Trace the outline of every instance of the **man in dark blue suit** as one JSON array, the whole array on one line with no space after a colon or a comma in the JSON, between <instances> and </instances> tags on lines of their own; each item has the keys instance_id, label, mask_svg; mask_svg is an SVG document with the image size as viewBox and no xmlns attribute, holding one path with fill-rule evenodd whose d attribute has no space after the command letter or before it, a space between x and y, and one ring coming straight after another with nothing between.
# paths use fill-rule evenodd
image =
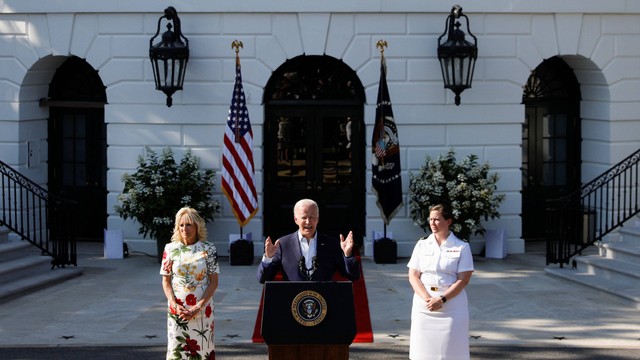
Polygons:
<instances>
[{"instance_id":1,"label":"man in dark blue suit","mask_svg":"<svg viewBox=\"0 0 640 360\"><path fill-rule=\"evenodd\" d=\"M294 220L299 228L297 232L279 238L274 244L268 236L265 242L265 253L258 268L257 277L260 283L273 280L281 269L284 280L297 281L330 281L336 271L351 281L357 280L360 276L359 264L353 254L354 241L352 232L345 238L341 233L340 240L318 233L316 229L319 219L319 208L315 201L308 199L304 199L297 202L294 208Z\"/></svg>"}]
</instances>

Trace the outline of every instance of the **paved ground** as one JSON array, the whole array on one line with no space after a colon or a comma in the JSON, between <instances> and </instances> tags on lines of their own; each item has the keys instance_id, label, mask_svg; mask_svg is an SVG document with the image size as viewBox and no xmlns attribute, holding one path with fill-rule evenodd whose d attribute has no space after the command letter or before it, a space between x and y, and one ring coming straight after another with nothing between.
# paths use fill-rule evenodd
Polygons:
<instances>
[{"instance_id":1,"label":"paved ground","mask_svg":"<svg viewBox=\"0 0 640 360\"><path fill-rule=\"evenodd\" d=\"M79 266L85 271L81 277L0 304L0 359L85 359L89 353L92 360L115 358L162 359L166 337L165 302L160 286L159 265L155 258L135 253L125 259L104 259L101 244L80 244ZM471 350L473 359L637 359L640 348L640 314L635 305L598 291L573 284L545 274L543 253L534 247L522 255L510 255L504 259L474 258L476 269L468 288L471 316ZM353 344L350 351L352 359L407 359L410 321L411 291L406 275L406 259L399 259L397 264L377 264L365 257L363 264L374 334L374 344ZM220 288L215 296L218 357L222 359L267 359L266 345L250 343L262 287L255 279L256 266L230 266L227 258L221 258Z\"/></svg>"},{"instance_id":2,"label":"paved ground","mask_svg":"<svg viewBox=\"0 0 640 360\"><path fill-rule=\"evenodd\" d=\"M164 359L165 350L163 346L109 346L71 347L62 347L0 348L0 358L4 360L31 360L36 359L59 360L107 360L120 359L153 360ZM494 347L478 346L471 346L471 359L477 360L515 359L522 360L539 360L543 359L554 360L638 360L638 349L613 349L591 348L498 346ZM350 360L406 360L408 356L408 350L405 346L373 344L363 345L351 345L350 354ZM264 360L268 358L266 347L260 345L235 343L222 345L217 347L217 359L248 360Z\"/></svg>"}]
</instances>

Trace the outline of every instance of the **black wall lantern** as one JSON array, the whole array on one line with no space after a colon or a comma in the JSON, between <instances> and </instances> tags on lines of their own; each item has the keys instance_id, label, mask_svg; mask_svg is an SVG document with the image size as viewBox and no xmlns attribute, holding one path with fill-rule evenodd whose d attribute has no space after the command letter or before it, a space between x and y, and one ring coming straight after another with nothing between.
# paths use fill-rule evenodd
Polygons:
<instances>
[{"instance_id":1,"label":"black wall lantern","mask_svg":"<svg viewBox=\"0 0 640 360\"><path fill-rule=\"evenodd\" d=\"M154 78L156 89L165 93L167 97L166 103L168 107L172 107L172 96L174 92L183 88L184 76L189 56L188 38L184 37L181 31L181 24L176 9L170 5L164 11L164 15L159 18L156 33L150 40L149 56L152 64ZM167 20L167 31L162 34L161 41L154 45L153 40L159 35L161 23L163 18Z\"/></svg>"},{"instance_id":2,"label":"black wall lantern","mask_svg":"<svg viewBox=\"0 0 640 360\"><path fill-rule=\"evenodd\" d=\"M466 89L471 87L474 70L477 57L477 38L470 31L468 17L462 13L462 9L458 4L452 7L451 14L447 17L445 31L438 39L438 57L441 67L444 83L444 87L452 90L455 94L455 104L460 105L460 93ZM466 28L469 35L474 39L473 44L465 39L465 34L460 28L461 23L457 20L462 17L466 19ZM446 42L440 42L446 34Z\"/></svg>"}]
</instances>

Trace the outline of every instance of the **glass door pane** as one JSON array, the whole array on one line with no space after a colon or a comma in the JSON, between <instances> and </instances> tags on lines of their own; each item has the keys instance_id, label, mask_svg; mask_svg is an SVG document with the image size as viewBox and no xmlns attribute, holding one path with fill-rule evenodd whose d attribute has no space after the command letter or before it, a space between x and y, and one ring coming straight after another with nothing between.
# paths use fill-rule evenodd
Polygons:
<instances>
[{"instance_id":1,"label":"glass door pane","mask_svg":"<svg viewBox=\"0 0 640 360\"><path fill-rule=\"evenodd\" d=\"M354 152L354 146L363 147L361 134L364 127L360 117L358 122L350 122L353 111L349 108L338 109L326 107L282 108L268 115L265 138L265 209L264 216L265 236L276 238L297 230L293 218L293 206L299 199L308 198L315 200L320 208L320 218L319 231L333 236L353 230L362 238L364 211L364 171L354 171L354 161L362 162L364 157Z\"/></svg>"}]
</instances>

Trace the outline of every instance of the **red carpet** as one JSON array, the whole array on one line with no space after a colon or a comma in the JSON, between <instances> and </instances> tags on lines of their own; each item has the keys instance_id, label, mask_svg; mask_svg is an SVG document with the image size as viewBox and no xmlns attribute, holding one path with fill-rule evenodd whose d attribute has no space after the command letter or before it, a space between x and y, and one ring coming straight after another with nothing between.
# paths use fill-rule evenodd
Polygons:
<instances>
[{"instance_id":1,"label":"red carpet","mask_svg":"<svg viewBox=\"0 0 640 360\"><path fill-rule=\"evenodd\" d=\"M353 282L354 300L356 323L356 335L353 342L356 343L373 343L373 336L369 309L363 270L361 262L360 263L360 267L361 275L359 280ZM253 343L264 343L264 339L260 333L261 328L262 312L263 305L261 300L256 319L252 339ZM346 280L338 274L336 274L333 279L337 281ZM282 280L282 278L279 274L276 280ZM356 255L359 261L361 256Z\"/></svg>"}]
</instances>

